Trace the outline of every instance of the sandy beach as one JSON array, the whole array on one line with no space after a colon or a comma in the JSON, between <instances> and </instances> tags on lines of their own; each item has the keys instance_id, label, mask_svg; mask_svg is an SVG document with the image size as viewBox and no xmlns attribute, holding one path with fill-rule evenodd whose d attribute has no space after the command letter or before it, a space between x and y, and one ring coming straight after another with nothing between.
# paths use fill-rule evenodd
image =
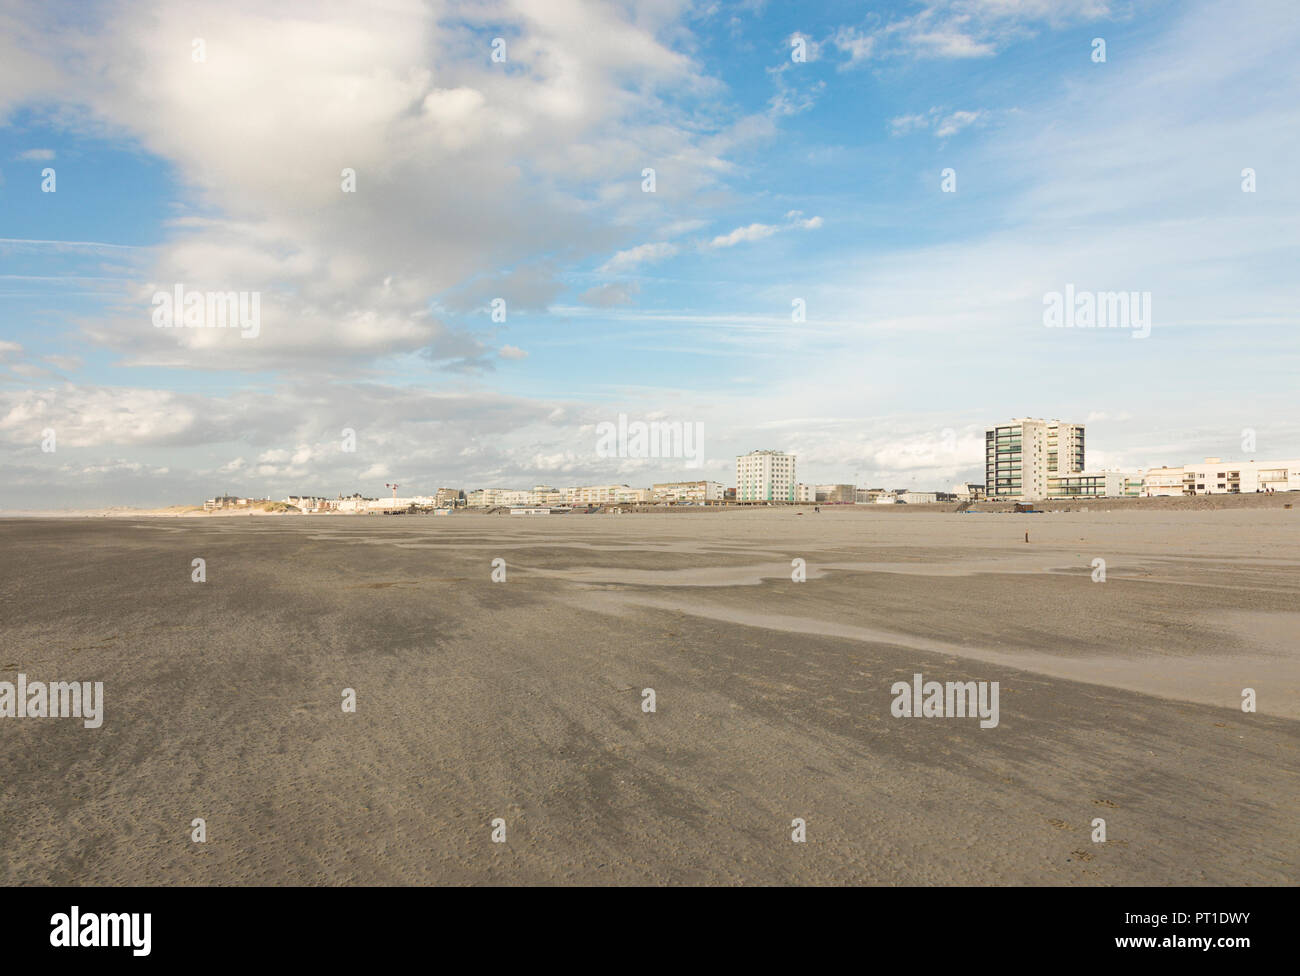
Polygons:
<instances>
[{"instance_id":1,"label":"sandy beach","mask_svg":"<svg viewBox=\"0 0 1300 976\"><path fill-rule=\"evenodd\" d=\"M1216 510L1097 503L1040 515L761 510L662 515L371 517L0 519L0 679L103 681L105 709L99 729L72 719L0 717L0 882L7 884L713 884L1294 885L1300 870L1300 511L1264 503ZM892 685L924 679L1000 683L1000 719L895 717ZM206 819L207 842L191 842L192 820ZM791 842L793 819L806 821L807 843ZM193 559L206 560L206 582L191 582ZM345 688L356 689L356 713L339 707ZM493 819L505 820L506 843L491 842ZM1257 712L1241 710L1245 688L1255 691ZM1092 841L1094 819L1105 819L1106 842ZM656 711L641 710L646 688L655 689ZM492 581L495 559L505 560L505 582Z\"/></svg>"}]
</instances>

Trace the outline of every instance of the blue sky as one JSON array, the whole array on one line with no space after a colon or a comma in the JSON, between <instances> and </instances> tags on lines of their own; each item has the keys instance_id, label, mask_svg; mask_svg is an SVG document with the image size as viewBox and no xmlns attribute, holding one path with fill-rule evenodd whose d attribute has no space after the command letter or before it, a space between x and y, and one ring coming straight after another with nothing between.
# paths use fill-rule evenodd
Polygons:
<instances>
[{"instance_id":1,"label":"blue sky","mask_svg":"<svg viewBox=\"0 0 1300 976\"><path fill-rule=\"evenodd\" d=\"M1298 20L1290 3L1173 3L1136 0L921 0L875 4L481 2L376 4L0 4L0 510L187 502L216 493L379 492L392 479L413 489L734 478L734 454L762 446L797 452L800 480L936 488L981 476L983 428L1016 416L1049 416L1088 424L1089 467L1136 467L1241 455L1242 430L1256 431L1258 458L1300 457L1296 403ZM618 415L704 424L705 469L685 470L680 460L599 458L594 425ZM191 290L259 292L261 331L154 329L150 296L179 282ZM1042 301L1068 283L1081 290L1151 293L1152 331L1046 329ZM357 430L358 451L339 450L341 429ZM342 168L357 171L357 193L341 192ZM506 39L507 62L491 61L493 38ZM505 299L506 321L491 321L492 299ZM56 192L42 192L43 169L55 169ZM1256 171L1256 192L1242 192L1243 169ZM955 171L956 192L941 191L943 170ZM643 169L655 169L655 193L643 192Z\"/></svg>"}]
</instances>

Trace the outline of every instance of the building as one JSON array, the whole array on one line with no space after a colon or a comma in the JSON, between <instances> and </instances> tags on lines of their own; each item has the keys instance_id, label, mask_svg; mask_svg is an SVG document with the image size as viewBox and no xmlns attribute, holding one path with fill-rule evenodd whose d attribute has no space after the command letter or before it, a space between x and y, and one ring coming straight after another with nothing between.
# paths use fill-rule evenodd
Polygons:
<instances>
[{"instance_id":1,"label":"building","mask_svg":"<svg viewBox=\"0 0 1300 976\"><path fill-rule=\"evenodd\" d=\"M900 501L906 504L933 504L939 502L938 493L934 492L922 492L909 490L901 493L898 497Z\"/></svg>"},{"instance_id":2,"label":"building","mask_svg":"<svg viewBox=\"0 0 1300 976\"><path fill-rule=\"evenodd\" d=\"M828 504L852 504L856 502L856 489L854 485L848 484L826 484L816 486L816 494L815 501Z\"/></svg>"},{"instance_id":3,"label":"building","mask_svg":"<svg viewBox=\"0 0 1300 976\"><path fill-rule=\"evenodd\" d=\"M817 486L799 482L795 487L795 501L799 503L815 503L817 500Z\"/></svg>"},{"instance_id":4,"label":"building","mask_svg":"<svg viewBox=\"0 0 1300 976\"><path fill-rule=\"evenodd\" d=\"M1300 490L1300 460L1266 461L1224 461L1218 458L1205 458L1201 463L1185 465L1177 468L1163 467L1149 469L1145 474L1140 494L1147 497L1212 494L1247 493Z\"/></svg>"},{"instance_id":5,"label":"building","mask_svg":"<svg viewBox=\"0 0 1300 976\"><path fill-rule=\"evenodd\" d=\"M568 488L565 493L566 502L570 505L645 504L653 499L651 489L634 489L625 484L620 485L604 485L573 487Z\"/></svg>"},{"instance_id":6,"label":"building","mask_svg":"<svg viewBox=\"0 0 1300 976\"><path fill-rule=\"evenodd\" d=\"M1164 467L1148 469L1145 473L1143 481L1142 493L1144 497L1179 496L1183 495L1183 467Z\"/></svg>"},{"instance_id":7,"label":"building","mask_svg":"<svg viewBox=\"0 0 1300 976\"><path fill-rule=\"evenodd\" d=\"M333 506L334 510L341 512L349 512L353 513L367 511L371 503L378 500L363 496L358 493L346 497L339 495Z\"/></svg>"},{"instance_id":8,"label":"building","mask_svg":"<svg viewBox=\"0 0 1300 976\"><path fill-rule=\"evenodd\" d=\"M702 480L696 481L655 484L651 490L651 499L657 503L670 503L691 502L695 503L722 502L725 496L725 486L720 483Z\"/></svg>"},{"instance_id":9,"label":"building","mask_svg":"<svg viewBox=\"0 0 1300 976\"><path fill-rule=\"evenodd\" d=\"M303 495L290 495L285 498L284 502L297 508L304 513L328 510L333 507L332 500L321 496Z\"/></svg>"},{"instance_id":10,"label":"building","mask_svg":"<svg viewBox=\"0 0 1300 976\"><path fill-rule=\"evenodd\" d=\"M203 507L205 511L211 511L232 508L247 507L250 503L250 499L237 496L223 495L206 500Z\"/></svg>"},{"instance_id":11,"label":"building","mask_svg":"<svg viewBox=\"0 0 1300 976\"><path fill-rule=\"evenodd\" d=\"M538 485L532 489L530 504L534 507L552 507L564 504L565 493L552 486Z\"/></svg>"},{"instance_id":12,"label":"building","mask_svg":"<svg viewBox=\"0 0 1300 976\"><path fill-rule=\"evenodd\" d=\"M1055 420L1049 421L1031 418L1016 418L1011 424L986 430L986 497L992 500L1036 500L1048 497L1051 477L1078 474L1085 470L1084 426Z\"/></svg>"},{"instance_id":13,"label":"building","mask_svg":"<svg viewBox=\"0 0 1300 976\"><path fill-rule=\"evenodd\" d=\"M441 508L451 508L458 507L464 504L464 493L461 489L441 488L436 491L435 498L435 506Z\"/></svg>"},{"instance_id":14,"label":"building","mask_svg":"<svg viewBox=\"0 0 1300 976\"><path fill-rule=\"evenodd\" d=\"M736 501L741 502L795 502L796 459L794 455L772 450L757 450L738 457L736 461Z\"/></svg>"},{"instance_id":15,"label":"building","mask_svg":"<svg viewBox=\"0 0 1300 976\"><path fill-rule=\"evenodd\" d=\"M1143 491L1144 475L1142 471L1127 472L1111 470L1096 472L1084 472L1055 476L1049 479L1048 498L1093 498L1138 497Z\"/></svg>"},{"instance_id":16,"label":"building","mask_svg":"<svg viewBox=\"0 0 1300 976\"><path fill-rule=\"evenodd\" d=\"M982 484L968 482L964 482L954 486L952 493L958 501L975 501L984 498L985 486Z\"/></svg>"}]
</instances>

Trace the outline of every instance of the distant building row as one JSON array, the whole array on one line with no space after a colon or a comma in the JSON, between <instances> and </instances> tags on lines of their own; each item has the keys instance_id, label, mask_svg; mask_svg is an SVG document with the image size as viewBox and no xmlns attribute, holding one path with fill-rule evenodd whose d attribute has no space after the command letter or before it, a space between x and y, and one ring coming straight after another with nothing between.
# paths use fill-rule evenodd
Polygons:
<instances>
[{"instance_id":1,"label":"distant building row","mask_svg":"<svg viewBox=\"0 0 1300 976\"><path fill-rule=\"evenodd\" d=\"M985 483L984 492L990 500L1037 500L1057 498L1182 496L1300 490L1300 460L1268 461L1228 461L1208 457L1198 464L1147 469L1091 471L1085 469L1085 441L1083 425L1027 418L986 430Z\"/></svg>"}]
</instances>

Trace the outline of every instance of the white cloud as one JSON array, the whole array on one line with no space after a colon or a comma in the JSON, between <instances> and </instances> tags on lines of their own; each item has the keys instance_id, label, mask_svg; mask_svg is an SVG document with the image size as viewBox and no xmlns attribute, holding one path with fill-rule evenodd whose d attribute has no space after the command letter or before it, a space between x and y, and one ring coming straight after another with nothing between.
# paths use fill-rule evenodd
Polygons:
<instances>
[{"instance_id":1,"label":"white cloud","mask_svg":"<svg viewBox=\"0 0 1300 976\"><path fill-rule=\"evenodd\" d=\"M876 45L876 37L869 34L865 34L852 27L840 27L833 36L833 42L840 51L848 55L848 61L840 66L849 68L857 66L868 59L871 55Z\"/></svg>"},{"instance_id":2,"label":"white cloud","mask_svg":"<svg viewBox=\"0 0 1300 976\"><path fill-rule=\"evenodd\" d=\"M866 30L842 26L834 35L835 45L850 56L841 67L851 67L887 53L926 58L960 59L990 57L1011 43L1035 36L1041 30L1095 21L1112 16L1112 4L1107 0L923 0L915 13Z\"/></svg>"},{"instance_id":3,"label":"white cloud","mask_svg":"<svg viewBox=\"0 0 1300 976\"><path fill-rule=\"evenodd\" d=\"M928 112L899 116L888 121L891 134L897 136L928 129L932 130L937 138L946 138L955 134L972 125L983 125L989 120L991 113L986 110L965 110L949 111L933 106Z\"/></svg>"},{"instance_id":4,"label":"white cloud","mask_svg":"<svg viewBox=\"0 0 1300 976\"><path fill-rule=\"evenodd\" d=\"M64 104L71 129L120 132L175 168L180 183L192 189L139 287L114 315L98 318L84 334L139 365L238 369L357 370L377 357L428 348L451 328L427 310L430 300L512 267L511 284L544 302L559 289L560 266L546 266L540 256L563 252L569 262L611 250L652 208L662 224L699 215L695 195L716 189L727 167L723 155L746 136L747 119L706 131L692 112L672 110L668 94L708 92L714 84L689 57L667 45L680 12L671 4L634 10L571 1L475 6L397 2L373 7L268 7L254 0L231 0L217 19L195 0L124 4L86 36L55 22L56 12L34 5L12 23L16 37L3 45L25 68L22 79L0 73L23 96ZM150 326L151 291L179 283L193 290L260 292L263 328L257 340L242 340L235 330L160 330ZM646 160L672 160L672 175L649 200L634 178ZM608 265L613 272L672 255L673 244L658 244L619 253ZM509 70L486 58L489 30L509 37ZM189 54L200 23L208 60L195 64ZM343 169L356 171L356 193L341 192ZM513 310L530 301L502 292ZM598 45L574 41L598 35Z\"/></svg>"},{"instance_id":5,"label":"white cloud","mask_svg":"<svg viewBox=\"0 0 1300 976\"><path fill-rule=\"evenodd\" d=\"M727 234L717 236L710 241L708 247L714 248L730 247L742 242L752 242L769 237L777 232L779 228L775 226L758 223L753 223L746 226L737 228Z\"/></svg>"},{"instance_id":6,"label":"white cloud","mask_svg":"<svg viewBox=\"0 0 1300 976\"><path fill-rule=\"evenodd\" d=\"M936 137L945 137L953 135L965 128L980 121L984 117L984 113L980 111L956 111L945 117L938 125L935 131Z\"/></svg>"},{"instance_id":7,"label":"white cloud","mask_svg":"<svg viewBox=\"0 0 1300 976\"><path fill-rule=\"evenodd\" d=\"M528 354L524 349L511 345L503 345L497 354L502 358L509 360L522 360L527 358Z\"/></svg>"},{"instance_id":8,"label":"white cloud","mask_svg":"<svg viewBox=\"0 0 1300 976\"><path fill-rule=\"evenodd\" d=\"M811 230L820 228L824 223L820 216L804 219L801 211L793 210L786 213L787 224L782 226L759 223L753 223L737 228L726 234L717 236L707 243L706 247L711 249L728 248L740 243L747 243L762 240L784 230L799 228Z\"/></svg>"},{"instance_id":9,"label":"white cloud","mask_svg":"<svg viewBox=\"0 0 1300 976\"><path fill-rule=\"evenodd\" d=\"M676 255L679 250L677 246L668 242L644 244L618 252L599 269L601 273L623 273L634 269L644 263L650 263L665 260Z\"/></svg>"}]
</instances>

